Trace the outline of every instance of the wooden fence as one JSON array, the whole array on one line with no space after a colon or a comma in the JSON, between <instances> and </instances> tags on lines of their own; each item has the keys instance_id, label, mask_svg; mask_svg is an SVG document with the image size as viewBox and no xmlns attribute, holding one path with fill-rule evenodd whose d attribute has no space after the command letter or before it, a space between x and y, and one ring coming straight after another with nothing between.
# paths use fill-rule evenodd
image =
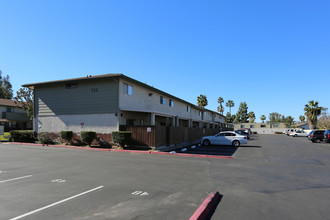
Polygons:
<instances>
[{"instance_id":1,"label":"wooden fence","mask_svg":"<svg viewBox=\"0 0 330 220\"><path fill-rule=\"evenodd\" d=\"M194 128L180 127L158 126L120 126L120 130L125 131L132 131L132 145L148 146L151 147L162 146L182 143L197 140L204 136L213 135L219 132L219 129L203 128Z\"/></svg>"}]
</instances>

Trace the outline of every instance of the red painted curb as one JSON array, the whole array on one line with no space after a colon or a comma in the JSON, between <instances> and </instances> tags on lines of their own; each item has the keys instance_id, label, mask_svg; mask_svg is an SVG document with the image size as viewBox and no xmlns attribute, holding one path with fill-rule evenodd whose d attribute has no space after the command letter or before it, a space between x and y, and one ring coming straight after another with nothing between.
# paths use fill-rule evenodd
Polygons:
<instances>
[{"instance_id":1,"label":"red painted curb","mask_svg":"<svg viewBox=\"0 0 330 220\"><path fill-rule=\"evenodd\" d=\"M212 211L213 210L214 210L220 201L221 197L220 193L218 191L214 191L206 198L195 212L190 218L189 220L199 220L210 219L210 215Z\"/></svg>"},{"instance_id":2,"label":"red painted curb","mask_svg":"<svg viewBox=\"0 0 330 220\"><path fill-rule=\"evenodd\" d=\"M54 145L38 144L30 143L12 142L6 142L10 144L25 145L39 146L52 147L56 147L74 149L92 150L95 151L103 151L120 152L135 153L154 154L168 155L175 156L184 156L193 157L206 158L225 159L235 159L229 156L225 156L207 155L192 154L176 153L163 152L153 151L147 151L129 150L109 149L97 148L81 147L73 146L67 145L69 146L58 145Z\"/></svg>"}]
</instances>

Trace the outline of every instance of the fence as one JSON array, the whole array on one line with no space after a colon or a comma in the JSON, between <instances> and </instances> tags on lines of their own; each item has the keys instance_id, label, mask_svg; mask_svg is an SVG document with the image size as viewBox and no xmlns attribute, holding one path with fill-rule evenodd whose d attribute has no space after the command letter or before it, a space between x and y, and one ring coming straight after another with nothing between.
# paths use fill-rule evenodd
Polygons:
<instances>
[{"instance_id":1,"label":"fence","mask_svg":"<svg viewBox=\"0 0 330 220\"><path fill-rule=\"evenodd\" d=\"M197 140L204 136L213 135L219 132L219 129L203 128L195 128L181 127L159 126L120 126L120 130L125 131L132 131L132 144L135 145L149 146L152 147L170 145L175 144Z\"/></svg>"}]
</instances>

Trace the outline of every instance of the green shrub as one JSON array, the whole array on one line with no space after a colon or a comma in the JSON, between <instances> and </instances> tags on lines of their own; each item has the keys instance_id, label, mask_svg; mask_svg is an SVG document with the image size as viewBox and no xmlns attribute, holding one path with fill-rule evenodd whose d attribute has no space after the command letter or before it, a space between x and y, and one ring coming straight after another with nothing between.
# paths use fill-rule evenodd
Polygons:
<instances>
[{"instance_id":1,"label":"green shrub","mask_svg":"<svg viewBox=\"0 0 330 220\"><path fill-rule=\"evenodd\" d=\"M35 142L34 131L30 130L13 130L11 131L10 132L10 141L16 142L20 142L33 143Z\"/></svg>"},{"instance_id":2,"label":"green shrub","mask_svg":"<svg viewBox=\"0 0 330 220\"><path fill-rule=\"evenodd\" d=\"M38 134L38 137L39 143L48 145L49 144L54 144L54 142L51 137L49 133L47 132L42 132Z\"/></svg>"},{"instance_id":3,"label":"green shrub","mask_svg":"<svg viewBox=\"0 0 330 220\"><path fill-rule=\"evenodd\" d=\"M281 132L275 131L277 132L273 132L276 134L284 134Z\"/></svg>"},{"instance_id":4,"label":"green shrub","mask_svg":"<svg viewBox=\"0 0 330 220\"><path fill-rule=\"evenodd\" d=\"M64 139L66 144L70 143L72 139L73 135L73 132L71 131L61 131L60 134L61 138Z\"/></svg>"},{"instance_id":5,"label":"green shrub","mask_svg":"<svg viewBox=\"0 0 330 220\"><path fill-rule=\"evenodd\" d=\"M254 134L258 134L255 130L253 133Z\"/></svg>"},{"instance_id":6,"label":"green shrub","mask_svg":"<svg viewBox=\"0 0 330 220\"><path fill-rule=\"evenodd\" d=\"M112 138L113 142L119 144L120 147L124 147L126 145L130 145L131 140L131 136L132 132L126 131L115 131L113 132L112 133Z\"/></svg>"},{"instance_id":7,"label":"green shrub","mask_svg":"<svg viewBox=\"0 0 330 220\"><path fill-rule=\"evenodd\" d=\"M81 131L81 139L82 141L90 146L91 146L91 144L96 137L96 132L90 131Z\"/></svg>"}]
</instances>

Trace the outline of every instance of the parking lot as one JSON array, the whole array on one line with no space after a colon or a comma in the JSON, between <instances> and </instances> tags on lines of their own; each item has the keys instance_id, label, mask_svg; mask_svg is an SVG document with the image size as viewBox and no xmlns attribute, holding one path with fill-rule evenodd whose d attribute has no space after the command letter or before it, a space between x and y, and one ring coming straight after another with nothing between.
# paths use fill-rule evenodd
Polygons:
<instances>
[{"instance_id":1,"label":"parking lot","mask_svg":"<svg viewBox=\"0 0 330 220\"><path fill-rule=\"evenodd\" d=\"M237 148L216 146L205 148L201 146L191 150L187 149L186 153L191 153L224 152L235 159L220 159L132 153L110 152L38 146L0 144L0 219L164 219L189 219L205 198L214 190L220 191L223 197L214 214L212 219L327 219L330 214L328 208L330 204L330 144L314 144L303 138L294 138L281 135L256 135L249 141L248 145Z\"/></svg>"}]
</instances>

